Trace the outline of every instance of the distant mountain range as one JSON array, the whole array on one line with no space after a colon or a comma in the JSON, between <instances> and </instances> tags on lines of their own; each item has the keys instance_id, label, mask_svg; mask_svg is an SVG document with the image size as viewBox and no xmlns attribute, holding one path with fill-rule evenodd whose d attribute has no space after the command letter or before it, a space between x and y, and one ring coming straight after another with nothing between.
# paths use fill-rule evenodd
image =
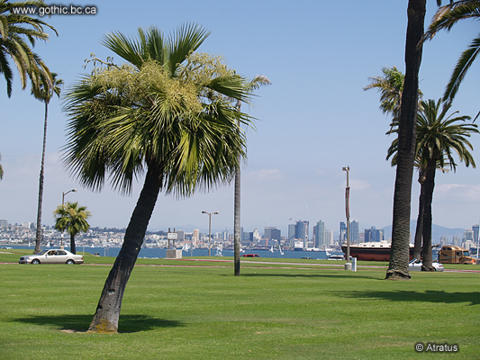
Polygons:
<instances>
[{"instance_id":1,"label":"distant mountain range","mask_svg":"<svg viewBox=\"0 0 480 360\"><path fill-rule=\"evenodd\" d=\"M445 236L449 239L453 239L451 238L455 236L462 239L464 234L465 229L461 228L449 228L438 225L432 224L432 243L434 244L440 241L441 236ZM384 238L387 240L391 239L392 229L391 225L383 228L384 232ZM415 235L416 225L416 220L412 220L410 224L410 230L412 243Z\"/></svg>"}]
</instances>

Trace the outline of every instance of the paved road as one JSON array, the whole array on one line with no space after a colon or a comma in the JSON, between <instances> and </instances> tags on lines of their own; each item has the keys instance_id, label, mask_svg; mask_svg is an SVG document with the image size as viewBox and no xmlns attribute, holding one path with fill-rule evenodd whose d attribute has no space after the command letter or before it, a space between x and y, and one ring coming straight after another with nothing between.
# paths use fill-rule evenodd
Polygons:
<instances>
[{"instance_id":1,"label":"paved road","mask_svg":"<svg viewBox=\"0 0 480 360\"><path fill-rule=\"evenodd\" d=\"M330 263L326 264L310 263L284 262L254 261L248 260L241 260L241 264L252 264L273 265L277 265L268 267L268 269L286 269L290 268L303 269L311 267L317 267L334 269L343 268L343 264ZM199 265L187 264L187 262L198 262L221 263L233 263L233 260L225 259L192 259L178 259L179 264L136 264L136 266L170 267L207 267L204 265ZM445 269L445 272L468 273L480 273L480 270L460 269ZM386 266L374 265L358 265L358 269L386 269ZM83 264L90 266L110 266L113 264ZM0 262L0 264L18 264L14 262ZM208 265L208 267L215 267L220 268L220 265ZM261 268L267 268L266 266Z\"/></svg>"}]
</instances>

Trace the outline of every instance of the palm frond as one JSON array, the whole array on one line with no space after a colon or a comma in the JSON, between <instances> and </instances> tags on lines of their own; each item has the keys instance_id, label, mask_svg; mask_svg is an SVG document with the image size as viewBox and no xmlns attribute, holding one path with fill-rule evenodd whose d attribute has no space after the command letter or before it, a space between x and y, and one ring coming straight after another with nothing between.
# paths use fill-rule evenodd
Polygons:
<instances>
[{"instance_id":1,"label":"palm frond","mask_svg":"<svg viewBox=\"0 0 480 360\"><path fill-rule=\"evenodd\" d=\"M170 74L175 75L178 65L184 62L190 54L197 50L209 35L210 33L205 29L199 25L195 24L185 24L178 29L175 34L170 36L167 44L168 52L168 65Z\"/></svg>"},{"instance_id":2,"label":"palm frond","mask_svg":"<svg viewBox=\"0 0 480 360\"><path fill-rule=\"evenodd\" d=\"M463 52L460 57L454 69L448 84L447 85L443 98L443 100L448 102L452 102L458 90L460 85L464 78L467 72L476 58L480 51L480 36L473 40L468 49Z\"/></svg>"},{"instance_id":3,"label":"palm frond","mask_svg":"<svg viewBox=\"0 0 480 360\"><path fill-rule=\"evenodd\" d=\"M444 30L450 31L451 29L458 21L470 18L476 18L480 17L480 1L476 0L466 0L462 1L449 2L450 4L440 7L435 14L429 27L423 38L426 39L432 39L438 31L446 29Z\"/></svg>"}]
</instances>

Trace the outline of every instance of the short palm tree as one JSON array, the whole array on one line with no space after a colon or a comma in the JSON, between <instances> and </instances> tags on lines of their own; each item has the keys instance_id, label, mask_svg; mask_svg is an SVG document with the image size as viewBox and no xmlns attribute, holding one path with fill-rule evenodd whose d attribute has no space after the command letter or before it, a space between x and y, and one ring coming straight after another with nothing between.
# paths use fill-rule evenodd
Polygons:
<instances>
[{"instance_id":1,"label":"short palm tree","mask_svg":"<svg viewBox=\"0 0 480 360\"><path fill-rule=\"evenodd\" d=\"M195 52L209 35L201 26L185 25L167 38L156 27L145 31L139 28L137 39L130 39L120 33L108 34L104 42L105 46L127 61L126 65L107 64L106 68L97 69L73 88L67 96L66 109L69 115L68 136L65 159L71 169L85 185L95 189L100 189L108 175L114 187L124 192L129 192L134 178L146 172L142 190L126 230L122 247L108 276L89 330L93 332L116 332L124 291L140 250L149 221L160 191L186 197L199 188L208 189L218 183L231 181L239 163L239 156L245 156L245 137L237 122L248 124L250 120L235 107L231 99L245 101L249 98L245 80L224 66L218 59Z\"/></svg>"},{"instance_id":2,"label":"short palm tree","mask_svg":"<svg viewBox=\"0 0 480 360\"><path fill-rule=\"evenodd\" d=\"M447 167L455 171L457 164L454 154L458 157L458 161L462 162L467 166L475 167L475 162L470 151L474 149L468 139L473 133L479 133L477 125L466 121L470 120L470 116L457 116L458 112L448 113L451 106L449 102L442 105L441 99L435 102L435 100L422 101L422 109L418 112L417 123L416 161L422 177L421 186L420 210L423 211L423 224L422 234L423 242L422 255L423 260L422 271L433 271L431 242L432 210L431 212L436 170L439 168L443 169ZM394 141L389 150L389 156L396 156L399 144Z\"/></svg>"},{"instance_id":3,"label":"short palm tree","mask_svg":"<svg viewBox=\"0 0 480 360\"><path fill-rule=\"evenodd\" d=\"M86 208L85 206L78 206L77 202L72 203L68 202L64 205L58 206L54 213L55 217L55 228L61 232L66 231L70 234L70 251L74 254L76 254L75 236L81 232L87 232L90 226L88 222L87 223L87 218L91 216L90 212Z\"/></svg>"},{"instance_id":4,"label":"short palm tree","mask_svg":"<svg viewBox=\"0 0 480 360\"><path fill-rule=\"evenodd\" d=\"M10 58L16 65L23 89L27 85L27 77L32 81L32 87L36 88L40 87L41 81L46 79L51 83L51 75L49 69L37 54L32 51L30 47L35 46L35 40L44 40L48 39L48 35L45 31L46 27L56 32L55 28L41 20L27 15L15 14L13 10L15 7L40 6L45 6L44 1L34 1L12 2L5 0L0 0L0 73L3 73L5 79L7 84L7 96L11 96L12 88L13 72L9 63L8 58Z\"/></svg>"},{"instance_id":5,"label":"short palm tree","mask_svg":"<svg viewBox=\"0 0 480 360\"><path fill-rule=\"evenodd\" d=\"M448 31L457 23L462 20L469 19L473 19L480 20L480 0L462 0L460 1L452 1L448 4L440 7L437 11L424 37L430 39L434 37L436 33L444 29ZM461 54L453 71L444 93L443 100L448 102L452 102L458 90L461 83L469 69L475 60L480 51L480 35L473 39L469 47Z\"/></svg>"},{"instance_id":6,"label":"short palm tree","mask_svg":"<svg viewBox=\"0 0 480 360\"><path fill-rule=\"evenodd\" d=\"M62 79L57 79L57 74L52 72L52 86L49 86L49 82L43 82L39 88L33 88L32 91L33 95L38 99L44 102L44 120L43 139L41 161L41 166L39 178L39 190L38 197L37 218L36 239L34 252L39 254L42 237L42 227L41 223L42 213L43 191L44 183L44 164L46 148L47 130L48 106L51 99L54 94L60 97L60 87L63 83Z\"/></svg>"}]
</instances>

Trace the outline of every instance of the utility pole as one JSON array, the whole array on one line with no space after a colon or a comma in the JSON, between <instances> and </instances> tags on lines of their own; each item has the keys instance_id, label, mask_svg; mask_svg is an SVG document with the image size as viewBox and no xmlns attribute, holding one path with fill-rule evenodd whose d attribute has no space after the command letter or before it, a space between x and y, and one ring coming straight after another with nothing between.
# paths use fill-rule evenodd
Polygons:
<instances>
[{"instance_id":1,"label":"utility pole","mask_svg":"<svg viewBox=\"0 0 480 360\"><path fill-rule=\"evenodd\" d=\"M346 258L347 262L345 264L345 270L352 270L352 265L350 261L350 223L349 202L349 195L350 191L349 182L349 173L350 169L349 166L347 166L342 168L342 170L346 172L346 179L345 200L346 217L347 225L346 223L347 229L347 249Z\"/></svg>"},{"instance_id":2,"label":"utility pole","mask_svg":"<svg viewBox=\"0 0 480 360\"><path fill-rule=\"evenodd\" d=\"M215 215L220 213L217 211L210 212L206 211L202 211L202 214L207 214L209 217L209 239L208 252L208 256L211 256L211 231L212 215Z\"/></svg>"}]
</instances>

